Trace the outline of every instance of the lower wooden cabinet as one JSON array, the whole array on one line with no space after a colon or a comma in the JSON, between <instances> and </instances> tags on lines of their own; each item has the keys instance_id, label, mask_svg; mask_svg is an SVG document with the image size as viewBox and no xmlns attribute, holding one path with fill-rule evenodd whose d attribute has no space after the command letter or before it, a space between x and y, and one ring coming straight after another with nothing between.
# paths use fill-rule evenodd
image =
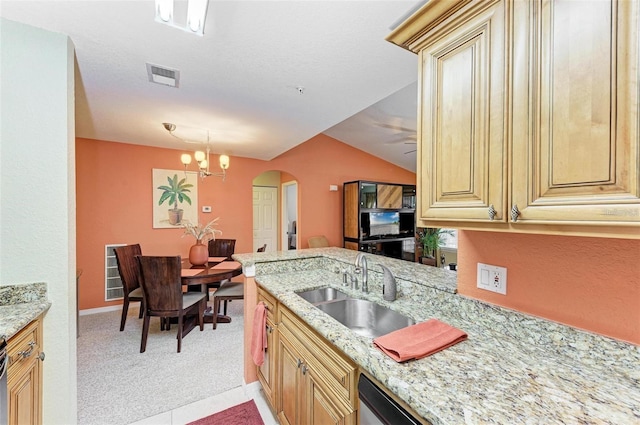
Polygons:
<instances>
[{"instance_id":1,"label":"lower wooden cabinet","mask_svg":"<svg viewBox=\"0 0 640 425\"><path fill-rule=\"evenodd\" d=\"M263 301L267 307L267 356L263 365L257 369L257 373L265 394L281 424L324 425L328 424L355 425L357 421L357 369L355 364L332 346L283 305L279 304L269 293L258 287L258 301Z\"/></svg>"},{"instance_id":2,"label":"lower wooden cabinet","mask_svg":"<svg viewBox=\"0 0 640 425\"><path fill-rule=\"evenodd\" d=\"M276 398L277 402L277 416L281 424L293 425L298 424L355 424L355 410L346 404L322 384L321 372L316 370L310 360L311 355L286 328L279 328L279 344L278 381Z\"/></svg>"},{"instance_id":3,"label":"lower wooden cabinet","mask_svg":"<svg viewBox=\"0 0 640 425\"><path fill-rule=\"evenodd\" d=\"M8 341L7 351L9 362L7 373L8 393L9 425L21 425L42 424L42 363L41 359L42 339L42 323L40 317L28 325Z\"/></svg>"},{"instance_id":4,"label":"lower wooden cabinet","mask_svg":"<svg viewBox=\"0 0 640 425\"><path fill-rule=\"evenodd\" d=\"M267 309L266 331L267 339L267 347L263 364L257 368L257 372L258 378L262 385L264 394L271 406L275 405L273 397L276 368L276 352L275 337L276 327L275 323L276 319L276 308L277 304L275 300L270 294L259 287L258 290L258 302L264 302Z\"/></svg>"},{"instance_id":5,"label":"lower wooden cabinet","mask_svg":"<svg viewBox=\"0 0 640 425\"><path fill-rule=\"evenodd\" d=\"M312 341L306 340L304 334L296 334L296 329L288 327L285 320L278 326L278 360L276 394L276 411L280 423L292 425L299 424L336 424L347 425L356 423L356 408L341 394L334 389L336 385L341 386L342 379L337 382L327 368L341 367L330 363L331 359L318 357L316 352L311 352L307 345ZM317 363L322 361L328 362L325 369Z\"/></svg>"}]
</instances>

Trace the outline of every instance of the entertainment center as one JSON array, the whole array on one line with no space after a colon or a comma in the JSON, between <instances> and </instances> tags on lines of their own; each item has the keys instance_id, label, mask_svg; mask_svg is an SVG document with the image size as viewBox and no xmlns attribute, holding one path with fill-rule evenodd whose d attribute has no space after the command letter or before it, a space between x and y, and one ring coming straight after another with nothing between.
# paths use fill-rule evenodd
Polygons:
<instances>
[{"instance_id":1,"label":"entertainment center","mask_svg":"<svg viewBox=\"0 0 640 425\"><path fill-rule=\"evenodd\" d=\"M416 186L403 184L366 181L359 180L343 183L343 240L345 248L411 261L415 261L415 220Z\"/></svg>"}]
</instances>

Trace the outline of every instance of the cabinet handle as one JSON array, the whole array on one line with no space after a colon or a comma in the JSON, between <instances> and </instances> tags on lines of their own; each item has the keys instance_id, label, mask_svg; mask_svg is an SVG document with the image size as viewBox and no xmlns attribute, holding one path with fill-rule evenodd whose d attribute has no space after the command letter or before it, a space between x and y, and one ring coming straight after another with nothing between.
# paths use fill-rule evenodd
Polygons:
<instances>
[{"instance_id":1,"label":"cabinet handle","mask_svg":"<svg viewBox=\"0 0 640 425\"><path fill-rule=\"evenodd\" d=\"M495 219L497 212L495 209L493 204L492 203L489 207L488 212L489 219L492 221Z\"/></svg>"},{"instance_id":2,"label":"cabinet handle","mask_svg":"<svg viewBox=\"0 0 640 425\"><path fill-rule=\"evenodd\" d=\"M272 333L272 327L268 325L267 324L266 329L268 333Z\"/></svg>"},{"instance_id":3,"label":"cabinet handle","mask_svg":"<svg viewBox=\"0 0 640 425\"><path fill-rule=\"evenodd\" d=\"M27 350L18 352L17 355L23 359L25 359L31 356L32 355L36 344L35 341L33 341L28 344L29 345L29 349Z\"/></svg>"},{"instance_id":4,"label":"cabinet handle","mask_svg":"<svg viewBox=\"0 0 640 425\"><path fill-rule=\"evenodd\" d=\"M38 356L38 359L42 361L46 360L45 359L45 354L44 352L40 352Z\"/></svg>"},{"instance_id":5,"label":"cabinet handle","mask_svg":"<svg viewBox=\"0 0 640 425\"><path fill-rule=\"evenodd\" d=\"M301 368L299 367L303 364L302 363L301 359L297 359L297 368Z\"/></svg>"},{"instance_id":6,"label":"cabinet handle","mask_svg":"<svg viewBox=\"0 0 640 425\"><path fill-rule=\"evenodd\" d=\"M515 203L511 209L511 218L513 222L517 222L520 212L516 204Z\"/></svg>"},{"instance_id":7,"label":"cabinet handle","mask_svg":"<svg viewBox=\"0 0 640 425\"><path fill-rule=\"evenodd\" d=\"M303 364L302 369L303 376L304 375L306 375L308 369L307 369L306 365Z\"/></svg>"}]
</instances>

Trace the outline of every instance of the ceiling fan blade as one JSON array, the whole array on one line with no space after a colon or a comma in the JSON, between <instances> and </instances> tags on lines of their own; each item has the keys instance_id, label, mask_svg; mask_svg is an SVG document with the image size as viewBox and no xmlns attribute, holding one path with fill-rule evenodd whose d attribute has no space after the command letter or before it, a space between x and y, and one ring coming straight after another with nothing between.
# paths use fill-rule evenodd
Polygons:
<instances>
[{"instance_id":1,"label":"ceiling fan blade","mask_svg":"<svg viewBox=\"0 0 640 425\"><path fill-rule=\"evenodd\" d=\"M415 137L409 136L408 137L404 137L400 138L385 142L386 145L390 145L404 143L416 143L415 141L411 142L406 142L406 140L415 140Z\"/></svg>"},{"instance_id":2,"label":"ceiling fan blade","mask_svg":"<svg viewBox=\"0 0 640 425\"><path fill-rule=\"evenodd\" d=\"M377 122L373 124L380 127L381 127L409 133L416 133L416 129L409 128L391 124Z\"/></svg>"}]
</instances>

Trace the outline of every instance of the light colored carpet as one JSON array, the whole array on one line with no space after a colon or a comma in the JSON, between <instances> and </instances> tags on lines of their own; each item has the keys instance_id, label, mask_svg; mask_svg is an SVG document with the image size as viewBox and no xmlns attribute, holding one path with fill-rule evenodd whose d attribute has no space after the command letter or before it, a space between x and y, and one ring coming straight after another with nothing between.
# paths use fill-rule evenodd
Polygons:
<instances>
[{"instance_id":1,"label":"light colored carpet","mask_svg":"<svg viewBox=\"0 0 640 425\"><path fill-rule=\"evenodd\" d=\"M243 373L243 301L239 300L229 303L228 314L233 319L230 324L218 324L217 330L212 330L212 324L207 324L201 333L197 327L182 340L182 352L177 354L176 325L172 325L171 331L160 331L159 318L152 318L145 353L140 353L142 322L138 317L138 306L130 307L125 329L120 333L119 328L121 310L79 317L80 335L77 341L78 389L78 422L82 425L124 425L218 394L242 385Z\"/></svg>"}]
</instances>

